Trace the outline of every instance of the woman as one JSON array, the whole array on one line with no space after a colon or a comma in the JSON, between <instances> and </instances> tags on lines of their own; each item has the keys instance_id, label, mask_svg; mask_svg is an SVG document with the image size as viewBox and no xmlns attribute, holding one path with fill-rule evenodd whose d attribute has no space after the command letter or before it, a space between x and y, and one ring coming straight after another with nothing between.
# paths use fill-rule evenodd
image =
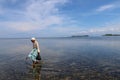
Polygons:
<instances>
[{"instance_id":1,"label":"woman","mask_svg":"<svg viewBox=\"0 0 120 80\"><path fill-rule=\"evenodd\" d=\"M32 58L33 64L33 68L35 64L38 63L39 60L41 60L40 51L39 45L37 40L33 37L32 39L31 37L31 41L33 44L33 48L31 52L30 52L28 56L31 60Z\"/></svg>"}]
</instances>

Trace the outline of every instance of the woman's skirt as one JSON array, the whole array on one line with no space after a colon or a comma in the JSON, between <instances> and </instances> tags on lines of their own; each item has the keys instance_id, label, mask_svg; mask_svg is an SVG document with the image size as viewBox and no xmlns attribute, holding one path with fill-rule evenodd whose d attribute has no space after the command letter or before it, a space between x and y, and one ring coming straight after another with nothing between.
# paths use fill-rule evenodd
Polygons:
<instances>
[{"instance_id":1,"label":"woman's skirt","mask_svg":"<svg viewBox=\"0 0 120 80\"><path fill-rule=\"evenodd\" d=\"M38 54L38 52L36 48L32 49L32 50L29 54L28 56L31 60L36 61L36 58Z\"/></svg>"}]
</instances>

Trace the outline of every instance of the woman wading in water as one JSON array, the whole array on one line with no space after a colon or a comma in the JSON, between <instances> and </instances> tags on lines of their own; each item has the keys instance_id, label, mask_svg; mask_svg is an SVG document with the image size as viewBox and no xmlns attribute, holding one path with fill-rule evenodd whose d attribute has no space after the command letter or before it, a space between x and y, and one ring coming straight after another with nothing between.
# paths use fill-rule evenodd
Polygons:
<instances>
[{"instance_id":1,"label":"woman wading in water","mask_svg":"<svg viewBox=\"0 0 120 80\"><path fill-rule=\"evenodd\" d=\"M33 68L34 68L36 63L39 63L40 59L41 61L40 51L39 44L37 40L35 40L37 39L33 37L32 39L31 37L31 41L33 44L33 48L31 52L29 53L28 58L30 58L33 62Z\"/></svg>"}]
</instances>

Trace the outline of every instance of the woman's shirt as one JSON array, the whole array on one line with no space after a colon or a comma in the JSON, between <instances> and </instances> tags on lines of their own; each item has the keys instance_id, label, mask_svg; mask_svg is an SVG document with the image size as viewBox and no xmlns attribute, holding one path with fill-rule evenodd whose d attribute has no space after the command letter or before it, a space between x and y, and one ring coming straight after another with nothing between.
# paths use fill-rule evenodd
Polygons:
<instances>
[{"instance_id":1,"label":"woman's shirt","mask_svg":"<svg viewBox=\"0 0 120 80\"><path fill-rule=\"evenodd\" d=\"M40 50L39 45L37 41L36 40L33 44L33 48L36 48L38 52L39 54L40 52Z\"/></svg>"}]
</instances>

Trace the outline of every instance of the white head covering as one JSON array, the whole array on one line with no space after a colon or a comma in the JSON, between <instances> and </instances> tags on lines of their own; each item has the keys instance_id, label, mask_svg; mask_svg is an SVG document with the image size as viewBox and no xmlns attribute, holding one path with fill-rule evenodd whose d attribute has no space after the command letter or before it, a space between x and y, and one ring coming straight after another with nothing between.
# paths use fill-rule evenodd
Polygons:
<instances>
[{"instance_id":1,"label":"white head covering","mask_svg":"<svg viewBox=\"0 0 120 80\"><path fill-rule=\"evenodd\" d=\"M31 40L36 40L35 37L32 37Z\"/></svg>"}]
</instances>

